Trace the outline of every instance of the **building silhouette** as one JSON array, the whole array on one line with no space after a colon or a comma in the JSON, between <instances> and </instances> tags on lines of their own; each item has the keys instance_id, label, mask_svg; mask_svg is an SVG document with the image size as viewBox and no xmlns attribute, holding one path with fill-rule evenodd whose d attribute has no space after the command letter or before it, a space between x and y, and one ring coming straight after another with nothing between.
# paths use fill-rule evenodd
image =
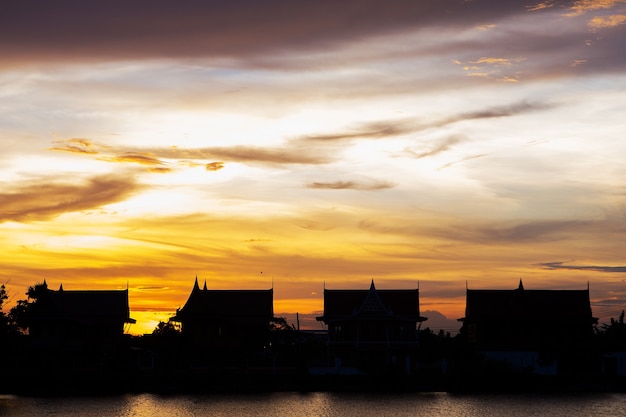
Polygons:
<instances>
[{"instance_id":1,"label":"building silhouette","mask_svg":"<svg viewBox=\"0 0 626 417\"><path fill-rule=\"evenodd\" d=\"M580 365L589 362L592 351L594 329L597 319L592 316L589 292L589 288L582 290L526 290L521 279L518 288L513 290L475 289L467 289L465 317L459 320L463 321L462 332L466 335L468 344L484 355L485 359L503 362L518 370L553 375L569 373L580 369Z\"/></svg>"},{"instance_id":2,"label":"building silhouette","mask_svg":"<svg viewBox=\"0 0 626 417\"><path fill-rule=\"evenodd\" d=\"M135 323L134 319L130 318L128 295L128 290L64 290L62 284L57 291L50 290L44 280L41 290L29 313L29 345L34 348L67 350L108 349L114 349L119 345L124 335L126 325Z\"/></svg>"},{"instance_id":3,"label":"building silhouette","mask_svg":"<svg viewBox=\"0 0 626 417\"><path fill-rule=\"evenodd\" d=\"M411 374L416 360L418 341L416 332L418 323L425 321L425 317L420 316L419 303L419 289L394 289L376 290L373 279L368 290L334 289L324 289L324 314L316 319L327 324L327 344L330 367L336 372L345 372L350 369L367 373L394 373Z\"/></svg>"},{"instance_id":4,"label":"building silhouette","mask_svg":"<svg viewBox=\"0 0 626 417\"><path fill-rule=\"evenodd\" d=\"M247 353L261 350L268 345L270 324L274 314L273 309L273 289L263 290L209 290L205 282L201 290L196 277L192 290L184 306L176 311L176 315L169 320L180 324L181 336L186 343L197 351L206 355L226 355Z\"/></svg>"}]
</instances>

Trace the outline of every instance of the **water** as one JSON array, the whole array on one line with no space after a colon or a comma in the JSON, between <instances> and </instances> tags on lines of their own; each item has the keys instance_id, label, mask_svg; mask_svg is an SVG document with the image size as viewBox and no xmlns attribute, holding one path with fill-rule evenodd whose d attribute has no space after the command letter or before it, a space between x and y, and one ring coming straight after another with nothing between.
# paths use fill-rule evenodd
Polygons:
<instances>
[{"instance_id":1,"label":"water","mask_svg":"<svg viewBox=\"0 0 626 417\"><path fill-rule=\"evenodd\" d=\"M363 394L318 392L310 393L295 393L287 392L255 395L245 394L187 395L165 396L153 394L140 394L105 397L64 397L56 398L0 396L0 416L96 416L100 417L117 416L165 416L169 417L190 416L261 416L265 417L320 416L362 417L405 416L451 417L532 416L626 416L626 394L619 393L559 394L542 395L538 394L500 395L461 395L442 393Z\"/></svg>"}]
</instances>

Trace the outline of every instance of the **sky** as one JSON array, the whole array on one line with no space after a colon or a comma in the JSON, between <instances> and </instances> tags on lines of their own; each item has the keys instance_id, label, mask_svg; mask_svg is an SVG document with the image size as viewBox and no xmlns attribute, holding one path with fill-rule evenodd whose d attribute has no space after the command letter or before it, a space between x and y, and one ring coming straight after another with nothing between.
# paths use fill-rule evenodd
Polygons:
<instances>
[{"instance_id":1,"label":"sky","mask_svg":"<svg viewBox=\"0 0 626 417\"><path fill-rule=\"evenodd\" d=\"M471 0L213 1L110 1L104 2L24 0L3 4L0 22L0 275L11 297L7 307L24 298L27 287L45 279L51 289L128 289L134 334L148 333L185 303L196 278L211 289L274 289L274 313L291 317L298 311L312 326L323 309L323 289L368 289L372 278L379 289L420 289L421 312L436 326L459 327L456 320L464 315L466 289L515 289L522 278L525 289L590 289L593 315L604 321L617 316L626 304L626 117L626 0L532 1Z\"/></svg>"}]
</instances>

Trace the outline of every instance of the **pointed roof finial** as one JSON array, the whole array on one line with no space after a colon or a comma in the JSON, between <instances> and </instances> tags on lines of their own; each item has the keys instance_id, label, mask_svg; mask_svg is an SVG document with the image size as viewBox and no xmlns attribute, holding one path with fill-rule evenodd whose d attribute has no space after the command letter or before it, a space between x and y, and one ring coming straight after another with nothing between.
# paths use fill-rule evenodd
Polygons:
<instances>
[{"instance_id":1,"label":"pointed roof finial","mask_svg":"<svg viewBox=\"0 0 626 417\"><path fill-rule=\"evenodd\" d=\"M207 291L208 290L207 287L206 278L204 281L203 291Z\"/></svg>"},{"instance_id":2,"label":"pointed roof finial","mask_svg":"<svg viewBox=\"0 0 626 417\"><path fill-rule=\"evenodd\" d=\"M374 280L372 277L371 283L370 290L375 290Z\"/></svg>"},{"instance_id":3,"label":"pointed roof finial","mask_svg":"<svg viewBox=\"0 0 626 417\"><path fill-rule=\"evenodd\" d=\"M522 284L522 279L520 278L518 289L519 290L524 290L523 283Z\"/></svg>"},{"instance_id":4,"label":"pointed roof finial","mask_svg":"<svg viewBox=\"0 0 626 417\"><path fill-rule=\"evenodd\" d=\"M61 292L63 291L63 287L62 283L61 283L58 291Z\"/></svg>"},{"instance_id":5,"label":"pointed roof finial","mask_svg":"<svg viewBox=\"0 0 626 417\"><path fill-rule=\"evenodd\" d=\"M198 279L197 274L196 276L194 285L193 290L199 290Z\"/></svg>"}]
</instances>

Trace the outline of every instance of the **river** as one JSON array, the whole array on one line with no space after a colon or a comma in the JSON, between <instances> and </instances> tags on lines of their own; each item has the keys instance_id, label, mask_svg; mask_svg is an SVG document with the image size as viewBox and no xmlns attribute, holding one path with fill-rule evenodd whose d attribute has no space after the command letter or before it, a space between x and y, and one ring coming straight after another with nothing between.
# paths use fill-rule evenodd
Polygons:
<instances>
[{"instance_id":1,"label":"river","mask_svg":"<svg viewBox=\"0 0 626 417\"><path fill-rule=\"evenodd\" d=\"M165 416L169 417L190 416L253 416L274 417L309 416L373 417L394 416L462 417L521 416L626 416L626 393L520 394L480 394L464 395L445 393L343 393L315 392L309 393L277 392L260 394L171 395L139 394L93 397L28 397L8 395L0 396L0 416L24 417L29 416L96 416L100 417L119 416Z\"/></svg>"}]
</instances>

